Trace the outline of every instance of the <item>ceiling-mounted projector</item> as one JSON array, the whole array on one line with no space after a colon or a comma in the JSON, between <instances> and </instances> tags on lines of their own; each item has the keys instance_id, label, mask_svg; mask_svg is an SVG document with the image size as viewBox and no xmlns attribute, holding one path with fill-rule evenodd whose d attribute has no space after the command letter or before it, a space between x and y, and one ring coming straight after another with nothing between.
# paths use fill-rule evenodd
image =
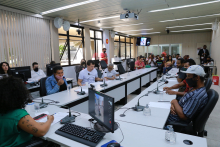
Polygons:
<instances>
[{"instance_id":1,"label":"ceiling-mounted projector","mask_svg":"<svg viewBox=\"0 0 220 147\"><path fill-rule=\"evenodd\" d=\"M125 20L138 20L138 14L134 13L131 13L129 10L127 13L123 14L120 15L120 19Z\"/></svg>"}]
</instances>

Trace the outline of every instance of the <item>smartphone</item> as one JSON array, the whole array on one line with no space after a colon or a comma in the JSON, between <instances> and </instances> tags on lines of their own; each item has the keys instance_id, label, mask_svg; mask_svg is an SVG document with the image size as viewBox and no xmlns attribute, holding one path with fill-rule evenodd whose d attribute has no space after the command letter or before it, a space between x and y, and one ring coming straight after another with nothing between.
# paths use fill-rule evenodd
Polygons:
<instances>
[{"instance_id":1,"label":"smartphone","mask_svg":"<svg viewBox=\"0 0 220 147\"><path fill-rule=\"evenodd\" d=\"M43 114L45 113L41 114L33 118L34 120L38 120L43 118L47 116L47 114Z\"/></svg>"}]
</instances>

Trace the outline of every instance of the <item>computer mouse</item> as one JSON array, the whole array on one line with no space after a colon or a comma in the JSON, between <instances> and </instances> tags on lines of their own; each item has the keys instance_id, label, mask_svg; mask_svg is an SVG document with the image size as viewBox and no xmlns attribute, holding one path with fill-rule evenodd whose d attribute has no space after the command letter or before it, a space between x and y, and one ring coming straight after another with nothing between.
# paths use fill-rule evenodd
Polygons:
<instances>
[{"instance_id":1,"label":"computer mouse","mask_svg":"<svg viewBox=\"0 0 220 147\"><path fill-rule=\"evenodd\" d=\"M120 144L118 143L111 143L106 146L108 147L120 147Z\"/></svg>"}]
</instances>

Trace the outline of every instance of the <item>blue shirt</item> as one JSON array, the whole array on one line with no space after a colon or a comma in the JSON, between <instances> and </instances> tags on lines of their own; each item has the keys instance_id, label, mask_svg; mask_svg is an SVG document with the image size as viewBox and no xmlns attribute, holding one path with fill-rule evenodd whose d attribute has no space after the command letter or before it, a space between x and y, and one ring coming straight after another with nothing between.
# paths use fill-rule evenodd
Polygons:
<instances>
[{"instance_id":1,"label":"blue shirt","mask_svg":"<svg viewBox=\"0 0 220 147\"><path fill-rule=\"evenodd\" d=\"M59 92L60 90L60 86L56 84L58 83L55 78L53 74L52 76L48 77L45 83L46 87L47 95L53 94ZM67 85L67 82L64 76L63 79L66 85Z\"/></svg>"},{"instance_id":2,"label":"blue shirt","mask_svg":"<svg viewBox=\"0 0 220 147\"><path fill-rule=\"evenodd\" d=\"M203 107L207 104L208 100L208 97L205 86L195 90L191 92L186 93L179 101L179 105L183 108L183 111L184 115L189 119L186 121L190 121L194 116L197 112L201 111ZM176 115L170 114L168 118L168 122L171 121L177 121L175 122L181 121L181 120L177 114Z\"/></svg>"}]
</instances>

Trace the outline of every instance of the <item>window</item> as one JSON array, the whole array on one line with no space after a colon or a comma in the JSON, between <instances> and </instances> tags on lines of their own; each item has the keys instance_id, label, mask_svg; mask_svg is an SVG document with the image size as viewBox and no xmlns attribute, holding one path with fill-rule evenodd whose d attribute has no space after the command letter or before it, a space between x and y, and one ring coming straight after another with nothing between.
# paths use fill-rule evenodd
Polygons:
<instances>
[{"instance_id":1,"label":"window","mask_svg":"<svg viewBox=\"0 0 220 147\"><path fill-rule=\"evenodd\" d=\"M118 35L115 35L114 40L114 57L120 57L122 59L131 58L131 57L133 58L134 57L134 53L133 44L131 41L132 40L133 42L133 39L131 38Z\"/></svg>"},{"instance_id":2,"label":"window","mask_svg":"<svg viewBox=\"0 0 220 147\"><path fill-rule=\"evenodd\" d=\"M68 65L79 64L81 60L84 56L83 51L84 38L83 33L83 29L84 28L72 25L71 26L69 30L70 31L64 31L62 27L59 30L58 28L59 38L59 45L60 57L60 61L61 65ZM77 31L79 28L81 31L81 33L79 35Z\"/></svg>"},{"instance_id":3,"label":"window","mask_svg":"<svg viewBox=\"0 0 220 147\"><path fill-rule=\"evenodd\" d=\"M171 44L171 54L173 57L174 59L176 55L177 54L181 54L182 52L182 44Z\"/></svg>"},{"instance_id":4,"label":"window","mask_svg":"<svg viewBox=\"0 0 220 147\"><path fill-rule=\"evenodd\" d=\"M99 60L100 58L100 54L102 51L102 46L103 42L102 31L92 30L90 30L90 34L91 48L90 46L91 52L91 56L92 60Z\"/></svg>"}]
</instances>

